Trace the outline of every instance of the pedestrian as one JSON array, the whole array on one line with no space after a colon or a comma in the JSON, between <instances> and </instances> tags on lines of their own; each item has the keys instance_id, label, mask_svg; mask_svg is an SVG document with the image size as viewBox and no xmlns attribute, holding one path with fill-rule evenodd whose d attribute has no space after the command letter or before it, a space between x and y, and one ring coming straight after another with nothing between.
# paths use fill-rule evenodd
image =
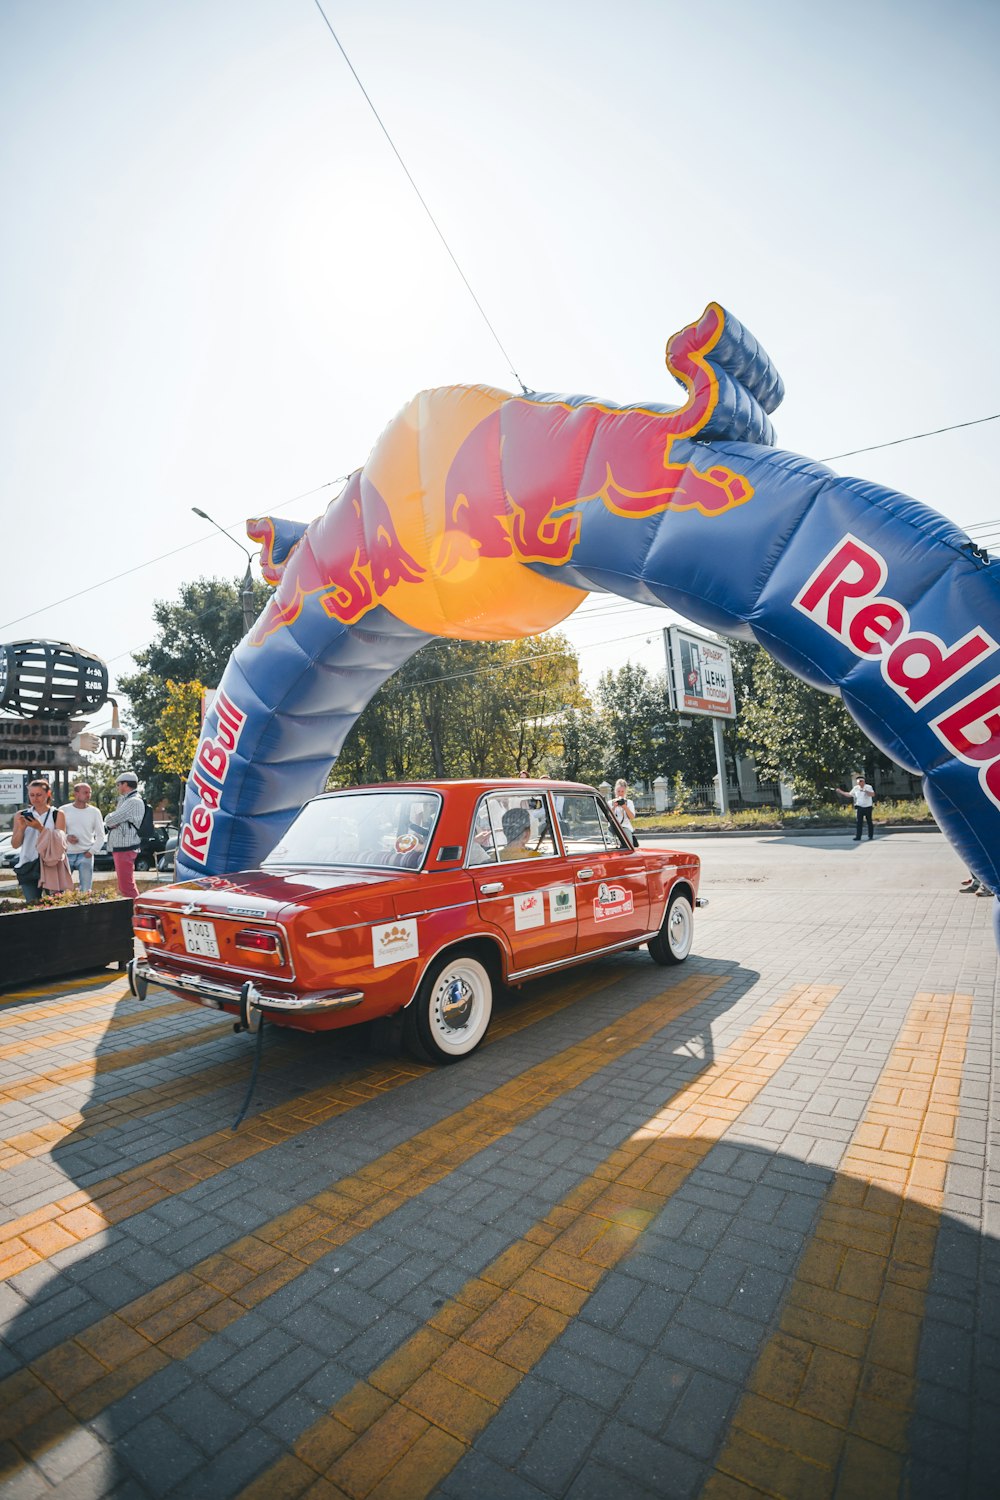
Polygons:
<instances>
[{"instance_id":1,"label":"pedestrian","mask_svg":"<svg viewBox=\"0 0 1000 1500\"><path fill-rule=\"evenodd\" d=\"M634 803L629 795L627 782L620 777L615 783L612 813L633 847L638 847L638 840L635 833L634 826L636 811Z\"/></svg>"},{"instance_id":2,"label":"pedestrian","mask_svg":"<svg viewBox=\"0 0 1000 1500\"><path fill-rule=\"evenodd\" d=\"M103 843L105 831L103 818L98 808L91 805L92 789L89 783L81 782L73 786L73 800L59 808L65 819L68 847L67 854L70 871L77 874L81 893L88 893L92 888L94 869L94 856Z\"/></svg>"},{"instance_id":3,"label":"pedestrian","mask_svg":"<svg viewBox=\"0 0 1000 1500\"><path fill-rule=\"evenodd\" d=\"M30 781L28 789L29 806L15 815L11 843L12 848L19 851L18 860L13 869L26 904L34 904L40 900L43 889L62 889L60 878L52 867L59 859L46 860L47 869L43 870L41 856L43 852L55 856L58 840L42 840L42 835L52 832L62 835L62 853L65 866L65 818L60 810L51 807L51 786L43 778Z\"/></svg>"},{"instance_id":4,"label":"pedestrian","mask_svg":"<svg viewBox=\"0 0 1000 1500\"><path fill-rule=\"evenodd\" d=\"M119 892L123 896L135 899L138 895L134 872L136 859L140 848L139 830L145 811L145 805L138 793L138 779L134 772L124 772L117 779L118 801L115 808L103 821L108 834L108 846L113 858Z\"/></svg>"},{"instance_id":5,"label":"pedestrian","mask_svg":"<svg viewBox=\"0 0 1000 1500\"><path fill-rule=\"evenodd\" d=\"M873 823L872 808L874 800L874 789L866 780L863 774L859 774L853 787L848 792L838 788L832 788L839 797L853 802L856 814L856 830L854 841L861 841L863 823L867 824L869 842L873 837Z\"/></svg>"}]
</instances>

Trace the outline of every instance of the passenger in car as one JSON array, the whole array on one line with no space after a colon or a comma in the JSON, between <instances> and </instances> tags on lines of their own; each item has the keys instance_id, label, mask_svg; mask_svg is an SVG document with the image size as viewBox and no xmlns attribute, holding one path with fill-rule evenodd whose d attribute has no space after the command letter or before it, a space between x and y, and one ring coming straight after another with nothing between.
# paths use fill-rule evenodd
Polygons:
<instances>
[{"instance_id":1,"label":"passenger in car","mask_svg":"<svg viewBox=\"0 0 1000 1500\"><path fill-rule=\"evenodd\" d=\"M502 816L502 830L507 841L499 854L500 861L507 861L539 857L539 850L526 847L531 833L531 819L527 808L514 807L507 810Z\"/></svg>"}]
</instances>

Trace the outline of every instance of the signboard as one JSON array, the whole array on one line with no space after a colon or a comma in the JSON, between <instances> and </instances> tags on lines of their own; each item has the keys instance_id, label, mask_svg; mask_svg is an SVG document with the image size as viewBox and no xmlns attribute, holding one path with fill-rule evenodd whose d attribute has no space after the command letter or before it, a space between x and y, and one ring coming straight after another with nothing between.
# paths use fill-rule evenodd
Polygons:
<instances>
[{"instance_id":1,"label":"signboard","mask_svg":"<svg viewBox=\"0 0 1000 1500\"><path fill-rule=\"evenodd\" d=\"M0 804L22 804L26 800L24 772L0 772Z\"/></svg>"},{"instance_id":2,"label":"signboard","mask_svg":"<svg viewBox=\"0 0 1000 1500\"><path fill-rule=\"evenodd\" d=\"M31 720L27 719L0 718L0 767L12 769L20 767L45 770L72 769L80 764L80 748L76 738L85 728L86 720L56 719Z\"/></svg>"},{"instance_id":3,"label":"signboard","mask_svg":"<svg viewBox=\"0 0 1000 1500\"><path fill-rule=\"evenodd\" d=\"M680 626L669 626L664 631L667 666L667 678L672 708L679 713L707 715L717 718L735 718L735 699L730 647L721 641L703 636Z\"/></svg>"}]
</instances>

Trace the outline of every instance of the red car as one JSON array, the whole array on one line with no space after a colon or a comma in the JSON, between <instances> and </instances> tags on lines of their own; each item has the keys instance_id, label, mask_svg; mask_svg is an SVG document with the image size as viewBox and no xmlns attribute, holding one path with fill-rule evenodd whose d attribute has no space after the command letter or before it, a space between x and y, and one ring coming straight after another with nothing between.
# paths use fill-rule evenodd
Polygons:
<instances>
[{"instance_id":1,"label":"red car","mask_svg":"<svg viewBox=\"0 0 1000 1500\"><path fill-rule=\"evenodd\" d=\"M146 951L129 969L133 991L143 998L150 983L203 1005L229 1012L247 1029L256 1030L260 1020L317 1032L405 1011L405 1034L412 1049L437 1061L454 1061L476 1048L490 1024L494 991L600 955L647 946L656 963L681 963L690 952L700 873L698 857L655 847L632 848L598 792L581 784L520 780L383 784L320 795L307 803L259 869L221 877L205 877L143 893L135 903L134 930Z\"/></svg>"}]
</instances>

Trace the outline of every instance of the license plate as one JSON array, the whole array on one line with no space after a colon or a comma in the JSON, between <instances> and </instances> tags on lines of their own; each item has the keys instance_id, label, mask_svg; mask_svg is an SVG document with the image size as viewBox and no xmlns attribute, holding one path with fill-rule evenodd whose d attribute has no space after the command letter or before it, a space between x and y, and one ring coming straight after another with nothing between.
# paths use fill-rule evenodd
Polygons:
<instances>
[{"instance_id":1,"label":"license plate","mask_svg":"<svg viewBox=\"0 0 1000 1500\"><path fill-rule=\"evenodd\" d=\"M214 929L210 922L182 918L181 923L186 951L194 955L220 958L220 953Z\"/></svg>"}]
</instances>

